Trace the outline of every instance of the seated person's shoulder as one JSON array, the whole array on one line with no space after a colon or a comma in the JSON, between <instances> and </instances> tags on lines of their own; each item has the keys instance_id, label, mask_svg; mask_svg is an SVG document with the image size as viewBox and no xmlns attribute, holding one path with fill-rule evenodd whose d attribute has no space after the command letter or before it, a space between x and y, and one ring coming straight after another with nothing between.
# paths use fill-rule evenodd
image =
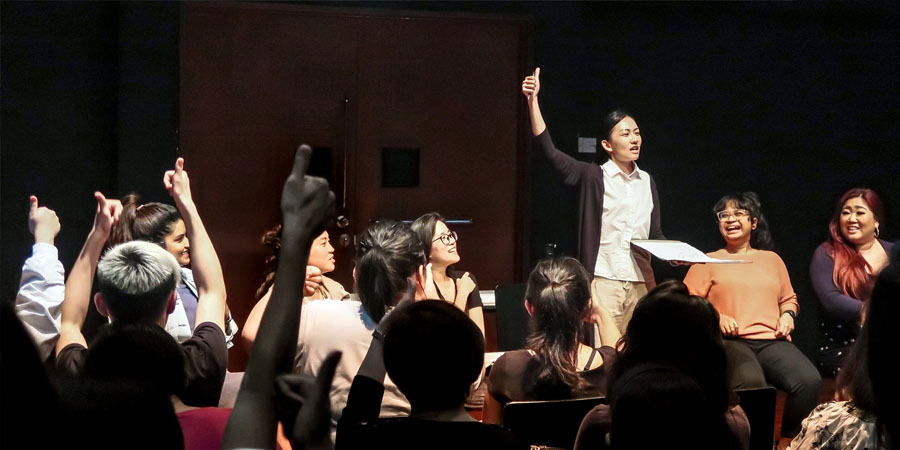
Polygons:
<instances>
[{"instance_id":1,"label":"seated person's shoulder","mask_svg":"<svg viewBox=\"0 0 900 450\"><path fill-rule=\"evenodd\" d=\"M87 352L87 348L79 343L73 343L62 348L56 358L55 365L63 374L70 375L77 375L81 370L83 366L85 356Z\"/></svg>"}]
</instances>

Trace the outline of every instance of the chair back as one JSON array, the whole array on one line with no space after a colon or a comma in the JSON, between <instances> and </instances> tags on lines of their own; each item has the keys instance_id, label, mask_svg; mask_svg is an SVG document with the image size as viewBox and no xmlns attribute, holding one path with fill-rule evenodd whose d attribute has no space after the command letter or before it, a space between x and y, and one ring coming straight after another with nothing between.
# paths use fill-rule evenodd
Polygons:
<instances>
[{"instance_id":1,"label":"chair back","mask_svg":"<svg viewBox=\"0 0 900 450\"><path fill-rule=\"evenodd\" d=\"M773 448L774 443L776 391L774 387L762 387L764 388L745 389L735 390L739 397L739 404L747 416L751 431L749 447L750 450L769 450Z\"/></svg>"},{"instance_id":2,"label":"chair back","mask_svg":"<svg viewBox=\"0 0 900 450\"><path fill-rule=\"evenodd\" d=\"M496 327L497 331L497 346L499 351L506 351L523 349L528 335L528 315L524 305L526 284L522 283L499 285L495 287L495 298L497 321Z\"/></svg>"},{"instance_id":3,"label":"chair back","mask_svg":"<svg viewBox=\"0 0 900 450\"><path fill-rule=\"evenodd\" d=\"M517 436L522 443L534 446L543 446L555 448L572 449L574 445L580 425L586 414L597 405L608 403L604 396L575 399L542 401L516 401L507 403L503 410L503 425Z\"/></svg>"}]
</instances>

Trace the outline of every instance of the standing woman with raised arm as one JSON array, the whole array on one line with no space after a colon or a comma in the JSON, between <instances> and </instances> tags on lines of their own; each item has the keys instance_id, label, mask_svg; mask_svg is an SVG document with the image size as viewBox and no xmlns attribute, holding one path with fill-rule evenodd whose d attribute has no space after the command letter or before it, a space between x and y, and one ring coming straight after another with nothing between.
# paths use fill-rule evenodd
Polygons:
<instances>
[{"instance_id":1,"label":"standing woman with raised arm","mask_svg":"<svg viewBox=\"0 0 900 450\"><path fill-rule=\"evenodd\" d=\"M579 217L578 258L595 279L592 285L595 296L603 300L604 306L612 315L620 332L624 332L636 304L655 284L649 253L631 247L631 241L635 239L665 239L661 227L658 195L653 179L636 165L642 145L641 131L632 116L618 109L605 116L601 129L604 134L601 145L610 160L601 165L580 161L557 149L553 143L538 104L540 67L530 76L526 77L522 85L522 92L527 97L533 134L536 144L544 153L554 169L562 175L566 184L579 187Z\"/></svg>"},{"instance_id":2,"label":"standing woman with raised arm","mask_svg":"<svg viewBox=\"0 0 900 450\"><path fill-rule=\"evenodd\" d=\"M879 239L881 221L885 218L882 203L878 195L870 189L855 188L848 191L840 198L829 225L830 238L816 249L810 265L810 277L818 299L829 315L821 321L826 341L820 349L818 364L823 373L836 374L842 363L843 356L848 353L859 332L864 313L863 306L869 297L878 273L888 264L888 254L894 244Z\"/></svg>"}]
</instances>

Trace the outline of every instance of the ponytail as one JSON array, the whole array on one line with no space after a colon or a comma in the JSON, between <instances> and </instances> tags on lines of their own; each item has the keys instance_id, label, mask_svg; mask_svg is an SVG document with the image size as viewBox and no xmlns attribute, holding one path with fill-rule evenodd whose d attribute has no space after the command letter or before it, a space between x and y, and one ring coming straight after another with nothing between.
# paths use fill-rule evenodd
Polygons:
<instances>
[{"instance_id":1,"label":"ponytail","mask_svg":"<svg viewBox=\"0 0 900 450\"><path fill-rule=\"evenodd\" d=\"M180 214L174 206L166 204L154 202L139 205L139 197L134 194L130 194L122 199L123 208L118 221L114 224L107 242L107 249L122 243L137 240L152 242L165 248L165 237L173 231L175 225L181 218Z\"/></svg>"},{"instance_id":2,"label":"ponytail","mask_svg":"<svg viewBox=\"0 0 900 450\"><path fill-rule=\"evenodd\" d=\"M139 206L139 197L135 194L130 194L121 199L122 205L122 210L118 219L113 225L106 245L110 248L122 243L134 240L132 228L136 216L136 212Z\"/></svg>"},{"instance_id":3,"label":"ponytail","mask_svg":"<svg viewBox=\"0 0 900 450\"><path fill-rule=\"evenodd\" d=\"M577 337L584 313L588 307L590 296L590 278L587 272L577 260L567 257L550 259L539 262L529 277L526 293L526 298L532 306L534 311L531 325L532 331L527 341L526 347L535 353L546 369L539 379L539 385L550 386L559 386L572 392L580 391L585 383L578 373L576 368L578 344Z\"/></svg>"},{"instance_id":4,"label":"ponytail","mask_svg":"<svg viewBox=\"0 0 900 450\"><path fill-rule=\"evenodd\" d=\"M357 248L356 280L358 294L364 309L375 322L379 322L386 314L389 308L395 304L405 292L407 287L407 278L413 275L420 265L425 263L422 243L408 225L390 220L382 220L369 227L359 238Z\"/></svg>"},{"instance_id":5,"label":"ponytail","mask_svg":"<svg viewBox=\"0 0 900 450\"><path fill-rule=\"evenodd\" d=\"M260 300L274 283L275 274L280 256L280 252L282 225L280 224L264 233L260 242L270 249L273 253L265 259L264 280L256 292L256 299Z\"/></svg>"}]
</instances>

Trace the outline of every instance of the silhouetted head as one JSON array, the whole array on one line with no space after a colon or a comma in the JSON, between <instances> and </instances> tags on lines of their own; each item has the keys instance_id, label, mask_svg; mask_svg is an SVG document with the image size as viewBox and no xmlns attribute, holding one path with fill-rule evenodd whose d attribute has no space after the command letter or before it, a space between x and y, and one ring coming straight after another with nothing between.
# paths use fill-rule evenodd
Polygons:
<instances>
[{"instance_id":1,"label":"silhouetted head","mask_svg":"<svg viewBox=\"0 0 900 450\"><path fill-rule=\"evenodd\" d=\"M389 376L410 402L413 412L451 410L463 405L468 394L470 385L477 379L482 369L484 357L484 340L480 330L467 315L451 304L433 300L423 300L391 312L390 323L384 342L384 362Z\"/></svg>"}]
</instances>

